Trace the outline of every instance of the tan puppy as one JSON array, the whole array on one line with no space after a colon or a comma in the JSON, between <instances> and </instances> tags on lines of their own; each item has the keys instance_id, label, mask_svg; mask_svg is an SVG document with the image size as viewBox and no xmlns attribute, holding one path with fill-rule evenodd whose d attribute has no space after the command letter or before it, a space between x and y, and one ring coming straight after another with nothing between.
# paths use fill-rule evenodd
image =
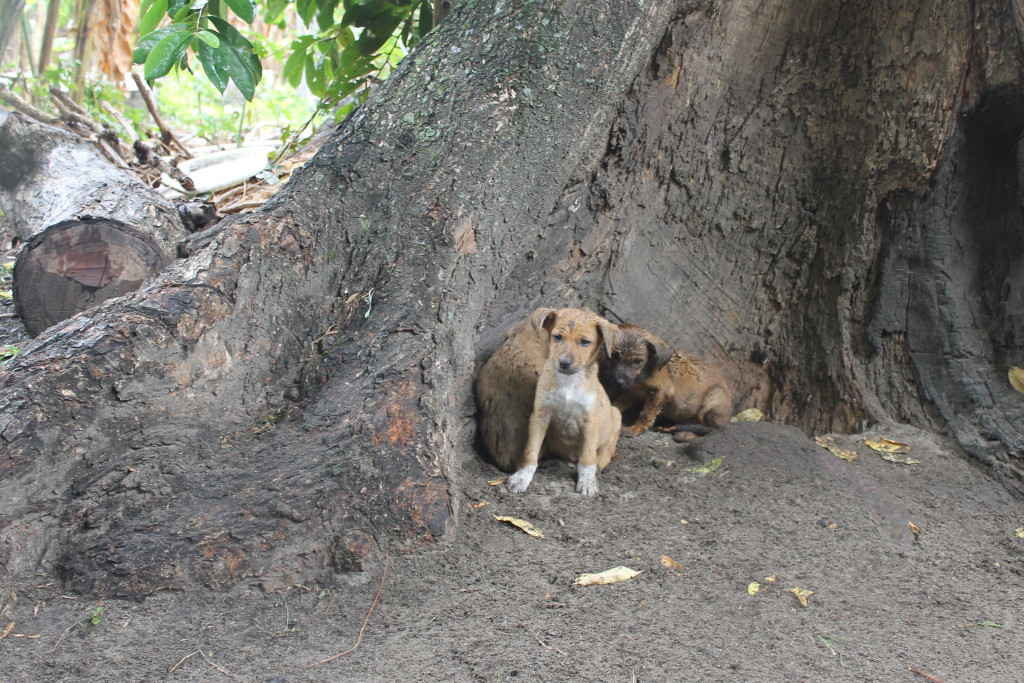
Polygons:
<instances>
[{"instance_id":1,"label":"tan puppy","mask_svg":"<svg viewBox=\"0 0 1024 683\"><path fill-rule=\"evenodd\" d=\"M611 386L613 392L618 391L614 405L623 411L642 404L637 421L624 431L634 437L649 429L660 415L674 423L677 431L701 435L724 424L731 418L733 406L732 392L720 370L712 363L694 356L674 353L665 342L645 328L627 323L618 325L621 334L618 344L609 354L602 376Z\"/></svg>"},{"instance_id":2,"label":"tan puppy","mask_svg":"<svg viewBox=\"0 0 1024 683\"><path fill-rule=\"evenodd\" d=\"M547 331L542 328L548 314L556 312L551 308L538 308L526 318L512 326L504 335L498 348L480 369L475 384L475 391L478 408L477 422L480 441L496 466L509 473L518 469L526 446L530 414L533 410L538 378L547 358Z\"/></svg>"},{"instance_id":3,"label":"tan puppy","mask_svg":"<svg viewBox=\"0 0 1024 683\"><path fill-rule=\"evenodd\" d=\"M538 309L526 320L513 327L505 337L500 348L482 368L476 384L480 415L481 438L496 464L503 469L514 471L507 482L511 491L522 492L528 488L542 454L552 454L577 463L577 492L594 496L598 489L596 474L613 459L621 425L621 414L612 405L598 379L597 358L602 347L608 354L618 336L618 328L594 313L580 309ZM525 389L530 383L530 372L535 372L533 393L529 409L525 410ZM516 450L524 431L526 438L522 449ZM540 347L544 351L535 365Z\"/></svg>"}]
</instances>

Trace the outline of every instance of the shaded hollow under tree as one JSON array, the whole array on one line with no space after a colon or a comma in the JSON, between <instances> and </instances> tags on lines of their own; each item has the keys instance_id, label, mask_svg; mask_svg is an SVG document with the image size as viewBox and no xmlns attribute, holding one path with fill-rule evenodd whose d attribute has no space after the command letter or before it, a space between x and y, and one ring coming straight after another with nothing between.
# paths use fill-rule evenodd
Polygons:
<instances>
[{"instance_id":1,"label":"shaded hollow under tree","mask_svg":"<svg viewBox=\"0 0 1024 683\"><path fill-rule=\"evenodd\" d=\"M734 383L739 404L811 432L858 429L865 421L899 420L948 431L1010 487L1023 490L1024 404L1006 383L1006 365L1024 360L1017 138L1023 118L1016 6L1007 2L764 2L571 0L563 3L465 1L263 211L225 227L211 244L140 290L52 328L2 376L0 414L2 498L0 562L8 573L60 567L71 589L130 595L194 586L322 584L379 559L382 547L405 548L453 534L457 518L456 459L471 456L473 366L506 326L537 305L577 304L651 327L681 348L720 359Z\"/></svg>"}]
</instances>

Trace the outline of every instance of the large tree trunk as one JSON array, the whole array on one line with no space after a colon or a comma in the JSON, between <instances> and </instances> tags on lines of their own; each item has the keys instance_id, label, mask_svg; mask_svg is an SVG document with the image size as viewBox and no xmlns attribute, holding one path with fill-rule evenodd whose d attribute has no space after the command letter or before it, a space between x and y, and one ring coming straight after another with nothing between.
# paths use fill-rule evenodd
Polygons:
<instances>
[{"instance_id":1,"label":"large tree trunk","mask_svg":"<svg viewBox=\"0 0 1024 683\"><path fill-rule=\"evenodd\" d=\"M583 305L651 327L683 348L723 360L741 401L809 431L857 429L864 421L901 420L948 429L1010 485L1021 487L1024 407L1005 383L1005 364L1022 356L1021 234L1016 145L1021 122L1019 48L1008 3L676 1L562 3L464 2L264 211L226 226L212 244L142 290L53 329L3 376L0 434L8 442L1 464L0 562L9 573L60 565L72 589L137 595L200 583L219 588L247 581L271 589L299 582L326 582L375 558L384 546L405 547L451 534L458 506L453 460L470 455L472 370L506 325L538 305Z\"/></svg>"}]
</instances>

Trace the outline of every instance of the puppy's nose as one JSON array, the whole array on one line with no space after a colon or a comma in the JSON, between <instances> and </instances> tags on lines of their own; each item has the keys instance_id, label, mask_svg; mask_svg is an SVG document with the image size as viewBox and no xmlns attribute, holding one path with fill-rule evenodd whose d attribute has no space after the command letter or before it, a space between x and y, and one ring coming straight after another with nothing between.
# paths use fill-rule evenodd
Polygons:
<instances>
[{"instance_id":1,"label":"puppy's nose","mask_svg":"<svg viewBox=\"0 0 1024 683\"><path fill-rule=\"evenodd\" d=\"M558 364L560 370L567 370L571 368L572 364L572 360L568 358L559 358Z\"/></svg>"}]
</instances>

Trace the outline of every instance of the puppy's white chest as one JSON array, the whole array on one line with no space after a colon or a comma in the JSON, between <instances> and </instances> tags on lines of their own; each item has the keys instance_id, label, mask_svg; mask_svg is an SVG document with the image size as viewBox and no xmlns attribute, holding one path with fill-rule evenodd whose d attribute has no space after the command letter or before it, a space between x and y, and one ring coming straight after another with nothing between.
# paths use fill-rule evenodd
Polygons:
<instances>
[{"instance_id":1,"label":"puppy's white chest","mask_svg":"<svg viewBox=\"0 0 1024 683\"><path fill-rule=\"evenodd\" d=\"M596 398L596 394L588 390L586 379L581 372L570 376L558 375L556 387L545 396L545 403L552 411L556 420L567 426L578 428L582 425L584 416L593 408Z\"/></svg>"}]
</instances>

